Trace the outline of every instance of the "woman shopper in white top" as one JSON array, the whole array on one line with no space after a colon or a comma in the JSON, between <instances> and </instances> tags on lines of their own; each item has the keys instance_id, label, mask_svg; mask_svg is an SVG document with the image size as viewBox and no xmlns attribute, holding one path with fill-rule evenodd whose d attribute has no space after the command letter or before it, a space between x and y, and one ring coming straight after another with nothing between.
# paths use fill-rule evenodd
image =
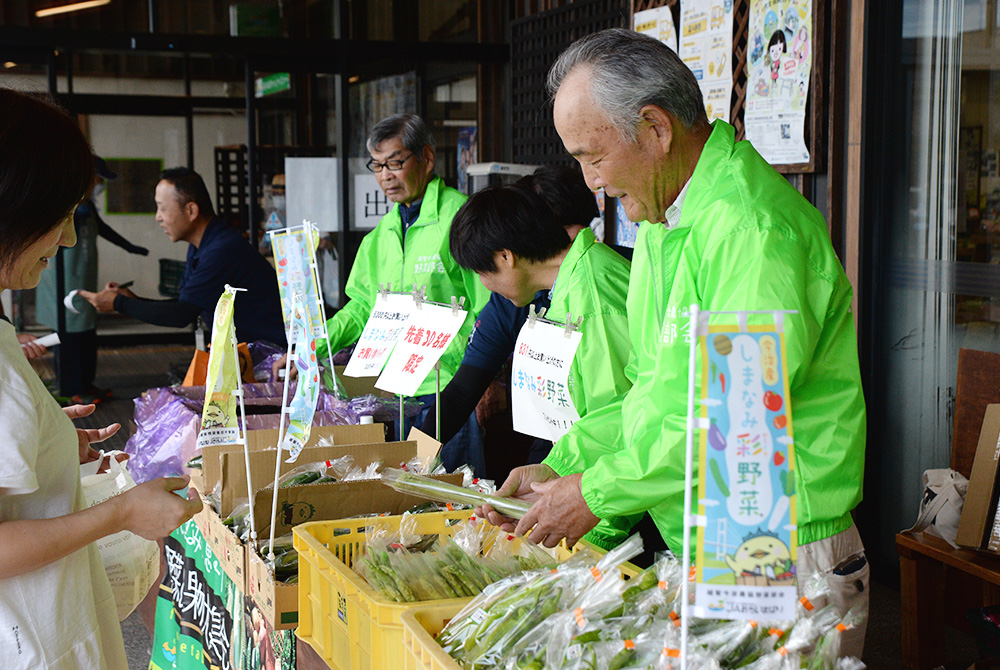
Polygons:
<instances>
[{"instance_id":1,"label":"woman shopper in white top","mask_svg":"<svg viewBox=\"0 0 1000 670\"><path fill-rule=\"evenodd\" d=\"M117 424L101 430L76 431L69 418L89 414L93 407L60 408L27 362L9 321L0 321L0 587L0 669L127 669L115 604L94 540L125 529L152 540L165 536L200 510L202 503L195 494L189 501L171 492L186 486L186 478L167 478L148 482L92 508L86 508L80 483L79 463L96 457L90 442L105 439L117 430ZM0 89L0 289L32 289L60 246L72 246L76 241L73 220L74 208L86 197L95 178L91 149L73 119L45 101L6 89Z\"/></svg>"}]
</instances>

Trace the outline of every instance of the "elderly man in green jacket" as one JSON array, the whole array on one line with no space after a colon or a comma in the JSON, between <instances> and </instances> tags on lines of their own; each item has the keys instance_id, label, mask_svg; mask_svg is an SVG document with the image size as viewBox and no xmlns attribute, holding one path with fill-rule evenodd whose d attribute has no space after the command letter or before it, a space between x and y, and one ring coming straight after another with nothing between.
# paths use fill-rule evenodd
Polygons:
<instances>
[{"instance_id":1,"label":"elderly man in green jacket","mask_svg":"<svg viewBox=\"0 0 1000 670\"><path fill-rule=\"evenodd\" d=\"M633 358L627 370L634 386L620 399L583 417L555 446L543 464L514 470L500 492L536 501L516 530L550 547L564 537L574 542L602 520L648 510L669 546L679 553L682 543L688 359L687 308L694 303L704 310L798 310L783 320L795 438L799 575L825 572L833 589L832 599L842 610L859 603L867 607L868 568L851 512L861 499L865 440L865 413L851 305L852 290L834 251L822 216L746 142L735 142L733 126L719 120L709 126L696 78L674 53L653 38L614 28L581 39L560 56L548 75L556 128L568 152L579 161L589 185L619 198L631 220L640 221L627 304ZM845 633L841 653L860 656L864 638L864 625ZM503 522L494 510L486 508L492 522Z\"/></svg>"},{"instance_id":2,"label":"elderly man in green jacket","mask_svg":"<svg viewBox=\"0 0 1000 670\"><path fill-rule=\"evenodd\" d=\"M333 353L357 341L373 308L380 284L391 285L393 290L407 290L425 285L427 300L449 303L452 296L466 298L465 307L471 314L441 358L441 387L446 386L460 364L476 315L489 299L489 294L475 274L458 266L449 252L449 234L453 217L466 200L465 195L450 187L434 172L435 162L434 138L424 121L415 114L399 114L385 118L374 127L367 140L367 148L371 156L366 167L374 173L381 189L394 206L363 239L353 264L346 287L348 303L327 322L330 349ZM419 386L416 396L426 402L432 401L436 379L431 375ZM318 341L317 354L320 360L327 358L328 348L325 341ZM283 360L275 364L276 370L283 366Z\"/></svg>"}]
</instances>

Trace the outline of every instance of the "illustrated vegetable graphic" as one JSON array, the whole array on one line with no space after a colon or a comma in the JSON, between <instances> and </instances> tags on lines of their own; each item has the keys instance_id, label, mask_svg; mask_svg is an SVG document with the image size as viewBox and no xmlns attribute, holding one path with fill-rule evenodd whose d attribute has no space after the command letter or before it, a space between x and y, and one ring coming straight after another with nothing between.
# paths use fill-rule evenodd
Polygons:
<instances>
[{"instance_id":1,"label":"illustrated vegetable graphic","mask_svg":"<svg viewBox=\"0 0 1000 670\"><path fill-rule=\"evenodd\" d=\"M787 420L786 416L782 414L774 418L773 423L776 428L780 430L785 428L787 424Z\"/></svg>"},{"instance_id":2,"label":"illustrated vegetable graphic","mask_svg":"<svg viewBox=\"0 0 1000 670\"><path fill-rule=\"evenodd\" d=\"M717 425L714 423L709 427L708 440L709 445L716 450L721 451L725 450L726 446L726 442L725 438Z\"/></svg>"},{"instance_id":3,"label":"illustrated vegetable graphic","mask_svg":"<svg viewBox=\"0 0 1000 670\"><path fill-rule=\"evenodd\" d=\"M717 486L724 497L729 497L730 493L720 470L719 467L718 461L714 460L710 460L709 463L710 471Z\"/></svg>"},{"instance_id":4,"label":"illustrated vegetable graphic","mask_svg":"<svg viewBox=\"0 0 1000 670\"><path fill-rule=\"evenodd\" d=\"M776 412L780 410L783 404L783 401L781 396L770 391L766 391L763 398L763 403L768 410Z\"/></svg>"}]
</instances>

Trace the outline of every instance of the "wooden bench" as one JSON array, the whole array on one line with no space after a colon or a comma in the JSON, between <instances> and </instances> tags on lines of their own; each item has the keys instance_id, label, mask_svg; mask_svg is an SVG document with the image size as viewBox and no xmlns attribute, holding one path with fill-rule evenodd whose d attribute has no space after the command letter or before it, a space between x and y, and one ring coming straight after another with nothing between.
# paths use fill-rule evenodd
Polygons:
<instances>
[{"instance_id":1,"label":"wooden bench","mask_svg":"<svg viewBox=\"0 0 1000 670\"><path fill-rule=\"evenodd\" d=\"M931 670L945 663L945 624L964 623L964 612L971 608L1000 604L1000 556L950 546L947 542L929 534L903 532L896 535L896 549L900 559L902 644L903 666L912 670ZM1000 402L1000 355L963 349L959 355L951 465L953 469L969 477L987 404Z\"/></svg>"}]
</instances>

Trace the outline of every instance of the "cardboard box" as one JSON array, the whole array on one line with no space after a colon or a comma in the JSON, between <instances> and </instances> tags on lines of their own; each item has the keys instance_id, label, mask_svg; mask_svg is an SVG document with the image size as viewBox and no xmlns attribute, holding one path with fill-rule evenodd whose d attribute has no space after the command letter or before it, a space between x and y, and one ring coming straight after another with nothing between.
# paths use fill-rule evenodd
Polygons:
<instances>
[{"instance_id":1,"label":"cardboard box","mask_svg":"<svg viewBox=\"0 0 1000 670\"><path fill-rule=\"evenodd\" d=\"M366 444L317 447L305 447L295 463L286 463L286 453L281 455L279 473L283 474L301 465L348 456L353 458L354 465L364 467L375 461L381 462L383 467L397 467L413 458L418 452L417 444L409 442L375 442ZM225 452L220 455L221 465L221 509L232 510L238 500L249 501L246 476L246 454L240 452ZM277 450L263 451L251 451L249 455L250 467L254 489L259 490L272 485Z\"/></svg>"},{"instance_id":2,"label":"cardboard box","mask_svg":"<svg viewBox=\"0 0 1000 670\"><path fill-rule=\"evenodd\" d=\"M996 528L997 501L1000 494L1000 481L997 476L1000 471L1000 404L991 404L987 406L972 467L968 490L957 532L956 543L962 546L1000 553L1000 529Z\"/></svg>"},{"instance_id":3,"label":"cardboard box","mask_svg":"<svg viewBox=\"0 0 1000 670\"><path fill-rule=\"evenodd\" d=\"M312 520L337 520L367 514L382 514L397 515L427 500L398 492L378 480L357 481L289 487L278 490L278 518L275 538L290 532L293 525ZM277 582L263 557L248 547L246 554L247 566L246 593L252 597L265 618L276 630L298 628L298 585ZM271 489L264 489L255 496L254 512L257 516L258 532L262 545L266 545L270 529ZM434 477L454 484L461 484L461 474ZM402 443L415 453L415 443Z\"/></svg>"},{"instance_id":4,"label":"cardboard box","mask_svg":"<svg viewBox=\"0 0 1000 670\"><path fill-rule=\"evenodd\" d=\"M347 397L352 398L372 394L379 397L394 397L392 394L381 389L377 389L374 385L379 377L364 377L358 378L345 376L344 373L346 366L335 366L334 368L339 382L344 390Z\"/></svg>"},{"instance_id":5,"label":"cardboard box","mask_svg":"<svg viewBox=\"0 0 1000 670\"><path fill-rule=\"evenodd\" d=\"M229 527L224 525L221 518L209 505L205 505L202 510L194 518L195 522L215 556L219 561L225 573L236 585L241 592L246 592L246 571L247 549Z\"/></svg>"},{"instance_id":6,"label":"cardboard box","mask_svg":"<svg viewBox=\"0 0 1000 670\"><path fill-rule=\"evenodd\" d=\"M365 425L353 425L313 427L306 447L315 446L321 438L328 438L335 444L359 444L384 442L384 427L380 424L369 424ZM203 481L206 491L210 492L221 479L221 453L243 453L243 447L239 445L218 445L202 449L203 461ZM277 448L279 430L251 430L246 432L247 446L251 452ZM227 514L230 510L223 508L222 513Z\"/></svg>"}]
</instances>

